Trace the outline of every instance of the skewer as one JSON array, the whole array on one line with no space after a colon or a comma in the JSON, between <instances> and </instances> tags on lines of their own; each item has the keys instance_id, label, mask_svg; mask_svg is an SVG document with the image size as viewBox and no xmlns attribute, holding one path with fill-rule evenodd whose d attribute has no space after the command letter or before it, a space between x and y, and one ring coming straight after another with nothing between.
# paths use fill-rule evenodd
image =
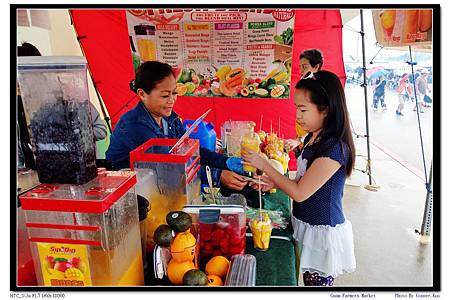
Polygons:
<instances>
[{"instance_id":1,"label":"skewer","mask_svg":"<svg viewBox=\"0 0 450 300\"><path fill-rule=\"evenodd\" d=\"M279 126L278 135L282 134L281 133L281 121L279 116Z\"/></svg>"},{"instance_id":2,"label":"skewer","mask_svg":"<svg viewBox=\"0 0 450 300\"><path fill-rule=\"evenodd\" d=\"M263 116L261 113L260 122L260 130L259 130L261 133L262 129Z\"/></svg>"},{"instance_id":3,"label":"skewer","mask_svg":"<svg viewBox=\"0 0 450 300\"><path fill-rule=\"evenodd\" d=\"M261 193L262 195L261 188L261 177L258 177L259 199L260 208L259 211L260 212L259 217L260 221L262 221L262 198Z\"/></svg>"}]
</instances>

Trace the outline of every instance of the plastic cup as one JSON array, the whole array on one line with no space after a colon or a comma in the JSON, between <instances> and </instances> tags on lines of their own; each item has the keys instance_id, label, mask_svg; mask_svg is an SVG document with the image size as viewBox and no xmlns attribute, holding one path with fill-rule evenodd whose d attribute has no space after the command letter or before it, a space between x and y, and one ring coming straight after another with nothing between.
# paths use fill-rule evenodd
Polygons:
<instances>
[{"instance_id":1,"label":"plastic cup","mask_svg":"<svg viewBox=\"0 0 450 300\"><path fill-rule=\"evenodd\" d=\"M255 152L259 152L260 151L258 138L257 138L255 134L251 135L246 135L242 137L241 144L241 154L245 154L247 150L251 150ZM255 173L257 169L255 167L243 164L243 170L246 172L250 172Z\"/></svg>"},{"instance_id":2,"label":"plastic cup","mask_svg":"<svg viewBox=\"0 0 450 300\"><path fill-rule=\"evenodd\" d=\"M250 222L250 226L252 233L253 238L254 248L260 251L266 251L269 247L272 229L272 225L270 219L266 213L262 219L255 219Z\"/></svg>"}]
</instances>

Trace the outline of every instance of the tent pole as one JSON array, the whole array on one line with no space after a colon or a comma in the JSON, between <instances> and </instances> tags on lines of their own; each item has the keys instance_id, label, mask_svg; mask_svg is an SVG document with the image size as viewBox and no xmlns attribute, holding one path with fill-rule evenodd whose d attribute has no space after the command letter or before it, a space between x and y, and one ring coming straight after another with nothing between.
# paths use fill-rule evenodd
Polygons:
<instances>
[{"instance_id":1,"label":"tent pole","mask_svg":"<svg viewBox=\"0 0 450 300\"><path fill-rule=\"evenodd\" d=\"M365 50L364 26L363 13L363 9L360 9L361 29L360 33L362 42L362 48L363 70L363 82L362 86L364 89L365 107L366 133L365 137L367 146L367 171L369 178L369 187L373 186L372 185L371 161L370 150L370 145L369 124L368 107L367 84L367 74ZM371 187L367 189L372 190Z\"/></svg>"},{"instance_id":2,"label":"tent pole","mask_svg":"<svg viewBox=\"0 0 450 300\"><path fill-rule=\"evenodd\" d=\"M422 224L420 234L420 241L422 244L426 244L429 242L429 238L431 230L431 225L433 212L432 208L433 208L432 178L432 161L431 163L429 177L427 177L426 163L425 158L423 141L419 110L423 109L419 107L418 95L417 95L415 75L414 70L414 65L418 64L412 60L412 54L411 45L409 45L409 49L410 61L406 62L411 66L412 81L415 101L417 118L418 122L419 130L419 134L421 145L422 155L422 159L424 170L425 180L425 184L427 192Z\"/></svg>"},{"instance_id":3,"label":"tent pole","mask_svg":"<svg viewBox=\"0 0 450 300\"><path fill-rule=\"evenodd\" d=\"M427 192L425 205L422 224L421 227L420 235L420 239L421 243L428 243L431 230L432 217L433 213L433 203L432 180L432 161L431 163L429 176L429 180L427 184Z\"/></svg>"},{"instance_id":4,"label":"tent pole","mask_svg":"<svg viewBox=\"0 0 450 300\"><path fill-rule=\"evenodd\" d=\"M406 62L411 66L412 81L416 108L417 118L419 130L419 134L421 145L422 158L424 173L426 186L428 184L427 173L426 163L425 158L423 140L422 135L422 131L419 111L423 110L422 109L419 104L417 92L416 87L416 80L414 71L414 67L417 63L418 62L414 62L412 58L412 54L411 45L409 45L409 49L410 61Z\"/></svg>"}]
</instances>

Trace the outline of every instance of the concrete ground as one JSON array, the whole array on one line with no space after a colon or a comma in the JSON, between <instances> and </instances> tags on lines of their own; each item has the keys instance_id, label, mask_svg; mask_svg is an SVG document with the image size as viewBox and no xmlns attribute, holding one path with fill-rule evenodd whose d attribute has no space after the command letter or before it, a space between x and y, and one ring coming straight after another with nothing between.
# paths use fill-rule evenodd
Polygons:
<instances>
[{"instance_id":1,"label":"concrete ground","mask_svg":"<svg viewBox=\"0 0 450 300\"><path fill-rule=\"evenodd\" d=\"M421 228L426 196L426 191L424 181L376 147L371 147L373 183L380 186L379 191L370 191L364 188L368 181L368 176L357 170L347 182L344 194L344 207L347 218L352 222L353 227L357 267L354 273L342 275L335 280L335 286L432 286L433 280L433 273L432 236L428 244L419 243L420 236L413 231ZM365 139L359 137L355 142L357 150L357 155L365 156L367 152ZM362 156L358 156L355 167L359 169L365 169L365 161Z\"/></svg>"}]
</instances>

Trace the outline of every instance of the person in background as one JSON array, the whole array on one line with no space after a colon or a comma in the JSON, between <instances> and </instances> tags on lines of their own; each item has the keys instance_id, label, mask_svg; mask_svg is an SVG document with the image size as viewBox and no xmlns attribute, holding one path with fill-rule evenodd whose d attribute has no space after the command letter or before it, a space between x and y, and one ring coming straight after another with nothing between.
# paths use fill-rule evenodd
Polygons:
<instances>
[{"instance_id":1,"label":"person in background","mask_svg":"<svg viewBox=\"0 0 450 300\"><path fill-rule=\"evenodd\" d=\"M385 98L385 90L387 82L384 76L382 74L377 81L376 80L373 96L373 109L377 111L378 105L378 101L380 101L383 110L384 112L387 108L384 100Z\"/></svg>"},{"instance_id":2,"label":"person in background","mask_svg":"<svg viewBox=\"0 0 450 300\"><path fill-rule=\"evenodd\" d=\"M308 134L305 138L305 143L297 160L298 165L296 177L293 181L273 168L267 159L259 153L247 149L248 154L243 155L244 163L256 167L264 174L259 178L268 185L263 187L263 191L275 188L280 189L290 196L293 201L293 215L291 220L294 231L293 236L300 251L299 269L303 276L303 281L306 286L332 286L335 278L345 272L352 272L356 269L352 225L345 215L343 208L343 194L346 177L351 175L355 160L355 150L343 86L336 74L326 71L306 74L296 85L294 100L297 112L296 117Z\"/></svg>"},{"instance_id":3,"label":"person in background","mask_svg":"<svg viewBox=\"0 0 450 300\"><path fill-rule=\"evenodd\" d=\"M399 82L399 86L397 90L399 102L399 104L396 111L396 115L403 116L402 110L403 110L405 102L409 100L412 94L412 89L410 84L409 83L408 75L406 72L402 77Z\"/></svg>"},{"instance_id":4,"label":"person in background","mask_svg":"<svg viewBox=\"0 0 450 300\"><path fill-rule=\"evenodd\" d=\"M26 118L21 94L18 83L16 92L17 98L17 117L16 121L17 131L17 137L18 159L19 167L23 167L31 169L35 169L36 167L34 158L29 134L27 126ZM33 45L29 43L25 42L17 47L17 56L41 56L40 51Z\"/></svg>"},{"instance_id":5,"label":"person in background","mask_svg":"<svg viewBox=\"0 0 450 300\"><path fill-rule=\"evenodd\" d=\"M170 65L156 61L147 61L140 66L136 74L136 79L130 83L130 89L138 95L140 100L136 107L122 115L110 138L110 144L106 154L106 160L110 163L113 170L118 170L130 167L130 152L152 138L173 138L178 139L186 132L179 117L173 110L177 96L176 89L176 82L173 69ZM214 169L212 176L216 186L222 184L235 190L242 190L248 182L237 173L243 173L242 162L240 158L226 156L200 147L200 164L203 166L207 165ZM202 182L207 184L206 175L202 167Z\"/></svg>"},{"instance_id":6,"label":"person in background","mask_svg":"<svg viewBox=\"0 0 450 300\"><path fill-rule=\"evenodd\" d=\"M105 124L98 111L92 103L90 102L92 120L94 139L95 141L99 141L105 139L107 136L107 129Z\"/></svg>"},{"instance_id":7,"label":"person in background","mask_svg":"<svg viewBox=\"0 0 450 300\"><path fill-rule=\"evenodd\" d=\"M322 52L318 49L309 49L304 51L300 55L300 76L302 79L304 75L309 72L316 73L314 72L320 71L323 65L323 56ZM286 140L287 147L291 150L295 150L297 157L299 153L298 146L300 146L303 140L307 133L301 126L297 121L296 126L297 139L290 139Z\"/></svg>"},{"instance_id":8,"label":"person in background","mask_svg":"<svg viewBox=\"0 0 450 300\"><path fill-rule=\"evenodd\" d=\"M423 109L425 106L425 98L430 90L429 89L427 79L428 72L424 69L423 69L419 76L416 80L416 90L418 93L417 98L418 96L418 105L421 113L424 113ZM413 111L416 111L416 107L415 105Z\"/></svg>"}]
</instances>

